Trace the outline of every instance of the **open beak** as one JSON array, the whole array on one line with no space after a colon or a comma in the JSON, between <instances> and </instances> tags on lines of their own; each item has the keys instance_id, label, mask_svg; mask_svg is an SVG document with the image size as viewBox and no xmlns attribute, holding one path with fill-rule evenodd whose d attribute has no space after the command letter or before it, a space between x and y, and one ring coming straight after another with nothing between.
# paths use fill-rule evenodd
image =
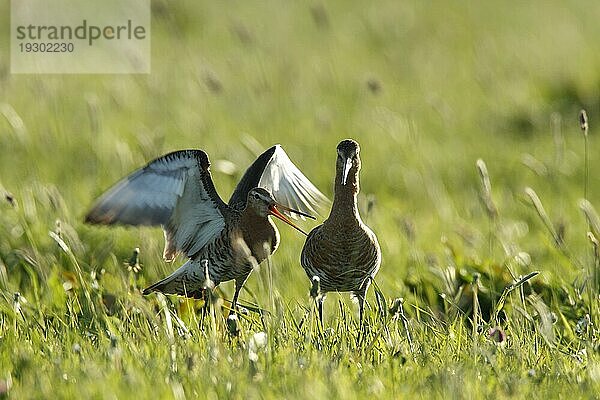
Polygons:
<instances>
[{"instance_id":1,"label":"open beak","mask_svg":"<svg viewBox=\"0 0 600 400\"><path fill-rule=\"evenodd\" d=\"M312 219L316 219L315 217L310 215L290 208L279 204L271 204L269 207L270 214L281 220L289 225L293 227L307 236L308 234L305 232L278 210L279 207L283 210L307 217Z\"/></svg>"},{"instance_id":2,"label":"open beak","mask_svg":"<svg viewBox=\"0 0 600 400\"><path fill-rule=\"evenodd\" d=\"M344 164L342 178L342 185L346 185L347 181L348 174L350 169L352 165L352 161L351 158L347 158Z\"/></svg>"}]
</instances>

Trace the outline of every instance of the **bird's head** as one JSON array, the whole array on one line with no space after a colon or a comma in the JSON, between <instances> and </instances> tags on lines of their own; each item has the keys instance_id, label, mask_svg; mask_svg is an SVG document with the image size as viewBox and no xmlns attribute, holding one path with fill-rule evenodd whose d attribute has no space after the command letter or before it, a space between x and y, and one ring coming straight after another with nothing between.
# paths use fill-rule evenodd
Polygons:
<instances>
[{"instance_id":1,"label":"bird's head","mask_svg":"<svg viewBox=\"0 0 600 400\"><path fill-rule=\"evenodd\" d=\"M285 211L301 215L308 218L315 219L315 217L300 211L292 209L283 205L276 201L271 193L267 189L257 187L249 191L247 201L247 207L251 208L257 215L266 218L271 215L281 220L306 235L306 233L295 224L280 211Z\"/></svg>"},{"instance_id":2,"label":"bird's head","mask_svg":"<svg viewBox=\"0 0 600 400\"><path fill-rule=\"evenodd\" d=\"M338 144L337 149L338 158L337 156L336 168L338 172L337 177L338 183L344 186L351 184L352 186L356 186L358 182L357 181L358 173L361 167L361 162L359 154L360 152L360 146L355 140L349 139L345 139Z\"/></svg>"}]
</instances>

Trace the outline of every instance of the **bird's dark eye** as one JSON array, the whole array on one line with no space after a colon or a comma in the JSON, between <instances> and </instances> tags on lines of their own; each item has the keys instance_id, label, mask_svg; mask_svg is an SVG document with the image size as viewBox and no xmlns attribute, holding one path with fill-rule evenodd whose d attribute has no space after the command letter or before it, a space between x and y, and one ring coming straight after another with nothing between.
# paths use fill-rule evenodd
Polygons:
<instances>
[{"instance_id":1,"label":"bird's dark eye","mask_svg":"<svg viewBox=\"0 0 600 400\"><path fill-rule=\"evenodd\" d=\"M253 197L256 201L257 200L259 199L259 195L255 193L254 192Z\"/></svg>"}]
</instances>

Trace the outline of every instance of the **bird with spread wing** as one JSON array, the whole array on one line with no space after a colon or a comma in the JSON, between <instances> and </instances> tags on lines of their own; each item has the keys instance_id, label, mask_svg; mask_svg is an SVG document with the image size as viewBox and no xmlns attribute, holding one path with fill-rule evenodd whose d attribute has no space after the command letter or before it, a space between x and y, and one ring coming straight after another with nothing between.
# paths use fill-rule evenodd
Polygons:
<instances>
[{"instance_id":1,"label":"bird with spread wing","mask_svg":"<svg viewBox=\"0 0 600 400\"><path fill-rule=\"evenodd\" d=\"M278 230L268 216L274 216L306 234L287 217L296 215L309 218L328 202L327 198L314 186L292 162L279 144L262 153L247 170L227 203L222 200L215 189L209 169L210 164L208 156L203 150L184 150L171 153L158 158L121 180L99 198L85 218L88 223L111 225L111 224L158 226L163 227L165 238L164 260L172 261L179 252L185 254L189 260L170 275L145 289L144 294L159 292L197 298L203 298L208 282L215 286L222 282L235 280L235 290L230 313L235 313L239 292L255 266L261 263L277 249L280 239Z\"/></svg>"}]
</instances>

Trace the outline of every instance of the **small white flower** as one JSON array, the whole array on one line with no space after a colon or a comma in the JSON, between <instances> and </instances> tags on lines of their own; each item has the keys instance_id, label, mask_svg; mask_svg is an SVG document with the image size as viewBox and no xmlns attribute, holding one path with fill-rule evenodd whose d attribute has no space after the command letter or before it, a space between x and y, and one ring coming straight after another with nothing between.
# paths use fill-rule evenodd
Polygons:
<instances>
[{"instance_id":1,"label":"small white flower","mask_svg":"<svg viewBox=\"0 0 600 400\"><path fill-rule=\"evenodd\" d=\"M248 345L248 355L249 359L253 362L258 362L258 353L264 351L267 345L267 334L264 332L258 332L253 335L250 339Z\"/></svg>"}]
</instances>

